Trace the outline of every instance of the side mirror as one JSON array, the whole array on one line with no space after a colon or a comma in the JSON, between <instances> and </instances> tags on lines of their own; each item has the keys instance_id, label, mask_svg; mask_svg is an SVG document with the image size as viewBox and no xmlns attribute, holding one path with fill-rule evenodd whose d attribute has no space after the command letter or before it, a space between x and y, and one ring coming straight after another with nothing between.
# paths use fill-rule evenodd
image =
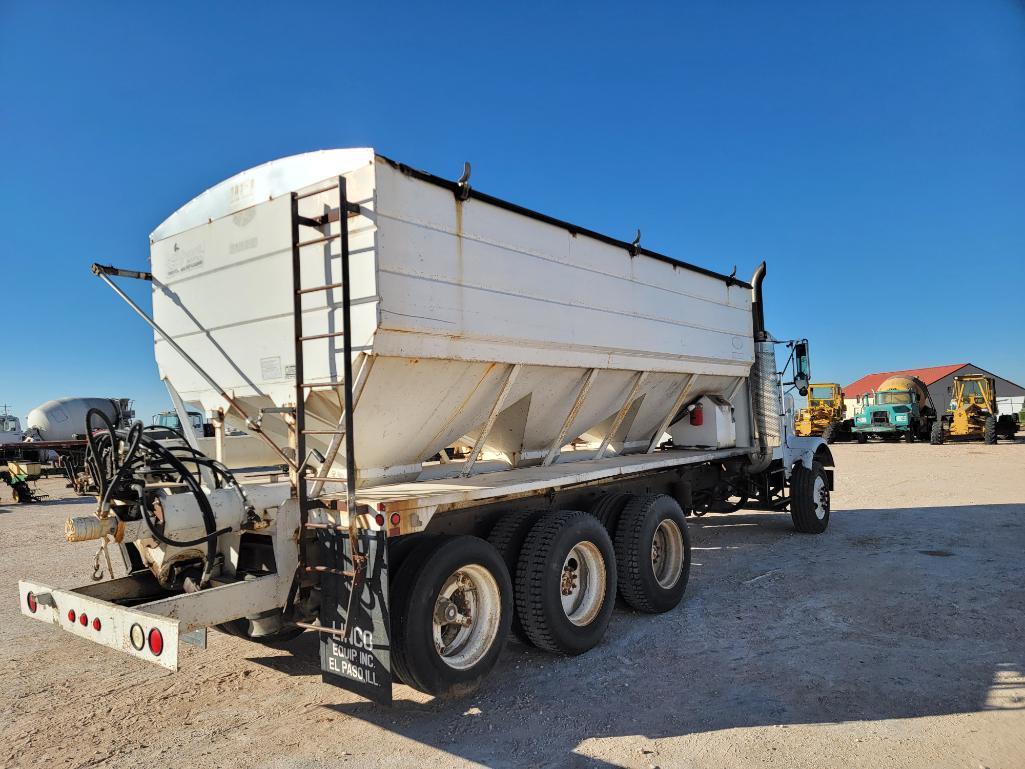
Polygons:
<instances>
[{"instance_id":1,"label":"side mirror","mask_svg":"<svg viewBox=\"0 0 1025 769\"><path fill-rule=\"evenodd\" d=\"M807 340L803 340L795 344L794 351L794 384L798 391L802 396L806 396L810 383L810 363Z\"/></svg>"}]
</instances>

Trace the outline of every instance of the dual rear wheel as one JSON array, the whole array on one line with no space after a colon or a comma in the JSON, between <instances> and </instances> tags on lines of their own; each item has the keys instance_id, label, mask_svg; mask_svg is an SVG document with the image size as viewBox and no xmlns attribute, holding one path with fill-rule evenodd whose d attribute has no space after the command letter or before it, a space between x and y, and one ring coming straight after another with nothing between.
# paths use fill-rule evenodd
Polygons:
<instances>
[{"instance_id":1,"label":"dual rear wheel","mask_svg":"<svg viewBox=\"0 0 1025 769\"><path fill-rule=\"evenodd\" d=\"M427 537L402 562L392 587L392 667L397 677L408 685L439 697L454 697L472 692L497 661L510 628L523 640L547 651L576 656L599 644L611 620L617 591L630 606L645 612L667 612L682 600L690 567L690 542L682 510L674 500L664 495L637 496L624 494L602 496L592 511L530 511L506 515L494 526L487 541L471 536Z\"/></svg>"}]
</instances>

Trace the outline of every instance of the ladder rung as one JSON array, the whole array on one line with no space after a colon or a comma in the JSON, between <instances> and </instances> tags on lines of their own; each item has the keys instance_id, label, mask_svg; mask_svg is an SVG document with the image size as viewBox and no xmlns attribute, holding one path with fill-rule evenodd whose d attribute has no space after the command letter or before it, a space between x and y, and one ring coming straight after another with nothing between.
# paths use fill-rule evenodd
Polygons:
<instances>
[{"instance_id":1,"label":"ladder rung","mask_svg":"<svg viewBox=\"0 0 1025 769\"><path fill-rule=\"evenodd\" d=\"M342 386L344 382L339 381L337 382L309 383L305 384L300 384L299 387L306 388L315 388L326 387L333 388Z\"/></svg>"},{"instance_id":2,"label":"ladder rung","mask_svg":"<svg viewBox=\"0 0 1025 769\"><path fill-rule=\"evenodd\" d=\"M351 578L356 574L352 571L345 571L323 566L308 566L304 568L306 572L315 573L324 573Z\"/></svg>"},{"instance_id":3,"label":"ladder rung","mask_svg":"<svg viewBox=\"0 0 1025 769\"><path fill-rule=\"evenodd\" d=\"M316 335L299 337L297 341L303 342L313 340L343 336L345 331L338 331L329 333Z\"/></svg>"},{"instance_id":4,"label":"ladder rung","mask_svg":"<svg viewBox=\"0 0 1025 769\"><path fill-rule=\"evenodd\" d=\"M300 241L294 245L299 248L302 248L313 245L319 244L339 238L342 233L335 233L337 234L328 235L306 241Z\"/></svg>"},{"instance_id":5,"label":"ladder rung","mask_svg":"<svg viewBox=\"0 0 1025 769\"><path fill-rule=\"evenodd\" d=\"M336 282L308 288L299 289L297 293L301 295L314 292L329 290L342 287L345 283L341 282Z\"/></svg>"},{"instance_id":6,"label":"ladder rung","mask_svg":"<svg viewBox=\"0 0 1025 769\"><path fill-rule=\"evenodd\" d=\"M312 217L298 216L298 223L308 227L319 228L327 224L338 222L340 218L338 209L332 209L321 215ZM358 204L350 203L348 207L348 218L352 218L361 214L361 210Z\"/></svg>"},{"instance_id":7,"label":"ladder rung","mask_svg":"<svg viewBox=\"0 0 1025 769\"><path fill-rule=\"evenodd\" d=\"M347 635L344 629L329 628L323 626L300 622L296 622L295 625L302 628L312 630L323 633L338 635L343 637Z\"/></svg>"},{"instance_id":8,"label":"ladder rung","mask_svg":"<svg viewBox=\"0 0 1025 769\"><path fill-rule=\"evenodd\" d=\"M304 480L311 481L320 481L331 482L344 483L346 478L342 477L329 477L311 476L307 476Z\"/></svg>"},{"instance_id":9,"label":"ladder rung","mask_svg":"<svg viewBox=\"0 0 1025 769\"><path fill-rule=\"evenodd\" d=\"M303 430L302 433L308 435L344 435L346 431L342 430Z\"/></svg>"}]
</instances>

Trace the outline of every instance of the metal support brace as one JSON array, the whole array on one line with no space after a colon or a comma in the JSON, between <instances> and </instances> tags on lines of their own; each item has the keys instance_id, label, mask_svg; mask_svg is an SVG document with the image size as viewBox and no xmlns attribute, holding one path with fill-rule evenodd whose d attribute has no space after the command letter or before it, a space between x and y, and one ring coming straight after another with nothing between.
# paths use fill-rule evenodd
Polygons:
<instances>
[{"instance_id":1,"label":"metal support brace","mask_svg":"<svg viewBox=\"0 0 1025 769\"><path fill-rule=\"evenodd\" d=\"M240 417L248 423L250 418L246 411L190 356L183 349L180 345L107 276L111 274L131 273L132 271L117 270L116 268L94 264L91 270L106 284L173 349L219 394ZM298 466L295 460L287 455L271 438L261 431L257 431L257 435L274 450L289 467L294 469ZM150 273L138 273L143 276Z\"/></svg>"},{"instance_id":2,"label":"metal support brace","mask_svg":"<svg viewBox=\"0 0 1025 769\"><path fill-rule=\"evenodd\" d=\"M543 468L549 466L557 459L560 454L570 428L576 419L597 375L597 368L592 368L585 373L575 400L563 423L559 433L548 450L542 463Z\"/></svg>"},{"instance_id":3,"label":"metal support brace","mask_svg":"<svg viewBox=\"0 0 1025 769\"><path fill-rule=\"evenodd\" d=\"M736 377L736 380L728 392L728 393L723 396L726 400L731 402L736 395L745 380L745 377Z\"/></svg>"},{"instance_id":4,"label":"metal support brace","mask_svg":"<svg viewBox=\"0 0 1025 769\"><path fill-rule=\"evenodd\" d=\"M345 419L344 403L338 422L336 430L333 434L322 466L328 472L334 463L341 445L344 439ZM364 359L353 386L353 410L358 403L363 387L366 382L375 359L375 356L369 356ZM317 498L323 489L325 481L317 479L309 493L310 498ZM324 475L319 470L317 475Z\"/></svg>"},{"instance_id":5,"label":"metal support brace","mask_svg":"<svg viewBox=\"0 0 1025 769\"><path fill-rule=\"evenodd\" d=\"M658 445L660 438L667 430L673 419L682 407L690 392L696 375L690 373L687 377L681 390L670 409L662 421L653 435L648 447L645 453L649 454L654 452Z\"/></svg>"},{"instance_id":6,"label":"metal support brace","mask_svg":"<svg viewBox=\"0 0 1025 769\"><path fill-rule=\"evenodd\" d=\"M646 378L648 372L644 371L636 373L633 385L602 442L594 459L602 459L607 451L612 439L620 427L630 407L636 398L636 395L642 383Z\"/></svg>"},{"instance_id":7,"label":"metal support brace","mask_svg":"<svg viewBox=\"0 0 1025 769\"><path fill-rule=\"evenodd\" d=\"M163 381L180 422L182 434L185 438L188 445L195 451L199 451L198 437L190 419L187 407L180 395L169 380L165 378ZM199 465L199 471L203 484L212 489L216 487L213 470L204 465Z\"/></svg>"},{"instance_id":8,"label":"metal support brace","mask_svg":"<svg viewBox=\"0 0 1025 769\"><path fill-rule=\"evenodd\" d=\"M496 420L504 405L510 390L518 375L521 368L520 364L515 364L509 370L490 413L461 473L464 477L470 474L478 456L490 434Z\"/></svg>"}]
</instances>

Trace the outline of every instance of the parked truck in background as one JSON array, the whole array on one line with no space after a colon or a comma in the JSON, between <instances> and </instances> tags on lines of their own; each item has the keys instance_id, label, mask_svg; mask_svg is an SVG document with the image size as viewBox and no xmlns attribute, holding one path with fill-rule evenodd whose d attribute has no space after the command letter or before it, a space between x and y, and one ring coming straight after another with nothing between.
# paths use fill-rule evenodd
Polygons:
<instances>
[{"instance_id":1,"label":"parked truck in background","mask_svg":"<svg viewBox=\"0 0 1025 769\"><path fill-rule=\"evenodd\" d=\"M861 411L854 417L853 432L858 443L866 443L870 436L886 440L903 440L910 442L917 440L928 440L936 417L936 411L927 386L917 377L901 375L888 378L882 382L877 390L870 391L861 397Z\"/></svg>"},{"instance_id":2,"label":"parked truck in background","mask_svg":"<svg viewBox=\"0 0 1025 769\"><path fill-rule=\"evenodd\" d=\"M442 697L473 691L494 665L510 631L548 653L576 655L595 647L607 630L617 595L641 613L670 612L683 598L690 571L689 510L713 511L739 497L750 508L789 514L798 532L821 534L829 524L833 457L822 438L794 436L784 389L806 390L811 377L806 341L776 341L764 327L761 265L750 284L524 208L472 189L468 170L454 183L362 149L316 152L272 162L228 178L178 210L151 234L151 273L94 264L93 269L154 330L156 360L189 443L160 441L140 426L120 430L95 411L87 416L90 462L98 478L96 513L67 521L66 538L120 549L129 575L70 589L27 580L18 586L22 612L88 640L176 670L179 642L204 646L208 626L260 643L278 642L309 629L320 634L322 678L380 702L391 702L393 681ZM233 426L257 435L288 469L287 480L228 466L198 449L185 404L219 415L216 431ZM152 281L152 316L122 291L116 277Z\"/></svg>"}]
</instances>

